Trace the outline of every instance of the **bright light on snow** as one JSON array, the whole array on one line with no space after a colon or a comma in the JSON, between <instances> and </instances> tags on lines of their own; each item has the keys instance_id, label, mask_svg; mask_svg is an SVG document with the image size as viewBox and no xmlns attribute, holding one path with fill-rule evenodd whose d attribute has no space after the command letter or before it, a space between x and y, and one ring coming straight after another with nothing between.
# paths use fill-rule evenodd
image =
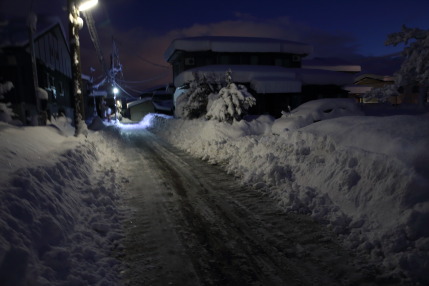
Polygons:
<instances>
[{"instance_id":1,"label":"bright light on snow","mask_svg":"<svg viewBox=\"0 0 429 286\"><path fill-rule=\"evenodd\" d=\"M139 122L137 123L128 123L124 124L120 122L115 125L119 127L119 128L127 130L138 129L145 129L150 127L153 125L153 121L155 118L156 117L160 117L168 119L170 119L173 117L171 116L160 114L156 114L152 113L147 115Z\"/></svg>"}]
</instances>

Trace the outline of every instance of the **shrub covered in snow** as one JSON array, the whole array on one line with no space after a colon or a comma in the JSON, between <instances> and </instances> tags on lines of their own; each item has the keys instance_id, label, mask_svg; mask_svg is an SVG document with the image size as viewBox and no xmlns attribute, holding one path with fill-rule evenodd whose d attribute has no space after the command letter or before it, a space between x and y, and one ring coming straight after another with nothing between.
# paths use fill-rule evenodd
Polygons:
<instances>
[{"instance_id":1,"label":"shrub covered in snow","mask_svg":"<svg viewBox=\"0 0 429 286\"><path fill-rule=\"evenodd\" d=\"M223 88L219 91L218 95L213 98L209 104L208 109L206 116L207 119L213 119L217 120L221 122L226 122L231 123L235 120L241 120L247 112L250 107L256 104L256 99L249 93L244 85L237 85L231 81L231 71L226 72L227 82L227 86Z\"/></svg>"},{"instance_id":2,"label":"shrub covered in snow","mask_svg":"<svg viewBox=\"0 0 429 286\"><path fill-rule=\"evenodd\" d=\"M10 123L13 121L12 117L17 115L13 112L13 111L10 103L4 103L0 102L0 121L8 123ZM12 82L6 82L2 84L0 82L0 100L4 99L4 94L9 91L14 87Z\"/></svg>"}]
</instances>

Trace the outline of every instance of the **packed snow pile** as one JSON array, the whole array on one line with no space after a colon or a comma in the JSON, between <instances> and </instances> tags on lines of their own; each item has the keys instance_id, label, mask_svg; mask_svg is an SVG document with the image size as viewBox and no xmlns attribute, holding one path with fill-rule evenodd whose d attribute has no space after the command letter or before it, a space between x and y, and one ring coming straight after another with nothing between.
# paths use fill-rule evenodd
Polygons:
<instances>
[{"instance_id":1,"label":"packed snow pile","mask_svg":"<svg viewBox=\"0 0 429 286\"><path fill-rule=\"evenodd\" d=\"M330 119L338 117L362 115L364 114L353 99L340 98L338 99L324 99L309 101L299 106L295 109L289 112L282 111L282 117L277 120L276 121L272 128L273 133L282 134L286 131L294 130L322 120Z\"/></svg>"},{"instance_id":2,"label":"packed snow pile","mask_svg":"<svg viewBox=\"0 0 429 286\"><path fill-rule=\"evenodd\" d=\"M61 117L48 126L34 127L17 127L0 122L1 149L0 166L1 181L0 192L0 285L117 285L119 280L120 262L114 257L121 249L120 240L122 236L122 213L119 208L120 199L119 188L120 181L114 169L119 160L112 148L112 141L108 145L102 135L94 133L87 139L82 136L78 138L73 136L74 130L66 118Z\"/></svg>"},{"instance_id":3,"label":"packed snow pile","mask_svg":"<svg viewBox=\"0 0 429 286\"><path fill-rule=\"evenodd\" d=\"M427 270L429 266L429 169L429 156L427 150L429 143L429 114L410 116L401 115L384 117L367 116L348 116L324 120L313 113L313 109L309 108L307 115L302 108L301 116L323 121L305 124L302 128L298 126L289 132L290 124L281 118L276 121L266 115L230 124L201 120L184 120L156 117L152 119L152 131L178 147L210 162L221 164L231 173L241 178L242 182L253 186L261 191L272 194L287 211L305 213L325 223L339 235L347 245L368 256L373 263L385 269L384 275L428 285ZM341 106L334 100L330 105ZM274 133L271 129L273 125L277 127Z\"/></svg>"}]
</instances>

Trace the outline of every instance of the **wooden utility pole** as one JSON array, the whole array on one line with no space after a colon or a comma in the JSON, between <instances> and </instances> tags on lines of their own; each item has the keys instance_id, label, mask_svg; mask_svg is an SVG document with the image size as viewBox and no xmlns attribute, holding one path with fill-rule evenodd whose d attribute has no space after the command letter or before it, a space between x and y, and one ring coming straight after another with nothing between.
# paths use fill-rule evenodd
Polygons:
<instances>
[{"instance_id":1,"label":"wooden utility pole","mask_svg":"<svg viewBox=\"0 0 429 286\"><path fill-rule=\"evenodd\" d=\"M79 16L79 12L76 0L68 0L69 18L69 37L70 51L72 71L72 94L75 111L74 117L75 131L75 136L81 135L82 129L82 124L85 124L84 119L84 105L82 91L82 82L81 69L80 54L79 31L82 27L83 23L82 19Z\"/></svg>"}]
</instances>

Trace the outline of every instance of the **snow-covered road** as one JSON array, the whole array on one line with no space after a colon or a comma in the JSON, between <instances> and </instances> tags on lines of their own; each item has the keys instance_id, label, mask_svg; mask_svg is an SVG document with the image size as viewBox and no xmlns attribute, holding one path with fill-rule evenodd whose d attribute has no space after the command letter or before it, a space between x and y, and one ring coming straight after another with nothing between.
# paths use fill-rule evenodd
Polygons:
<instances>
[{"instance_id":1,"label":"snow-covered road","mask_svg":"<svg viewBox=\"0 0 429 286\"><path fill-rule=\"evenodd\" d=\"M131 213L126 222L125 254L123 259L127 266L124 276L126 285L371 285L370 281L382 285L373 278L376 270L347 250L341 247L334 234L306 216L282 212L268 195L240 185L239 181L224 172L220 166L211 165L171 146L146 130L120 130L120 134L124 144L125 165L120 170L127 179L124 187L128 194L126 201Z\"/></svg>"}]
</instances>

